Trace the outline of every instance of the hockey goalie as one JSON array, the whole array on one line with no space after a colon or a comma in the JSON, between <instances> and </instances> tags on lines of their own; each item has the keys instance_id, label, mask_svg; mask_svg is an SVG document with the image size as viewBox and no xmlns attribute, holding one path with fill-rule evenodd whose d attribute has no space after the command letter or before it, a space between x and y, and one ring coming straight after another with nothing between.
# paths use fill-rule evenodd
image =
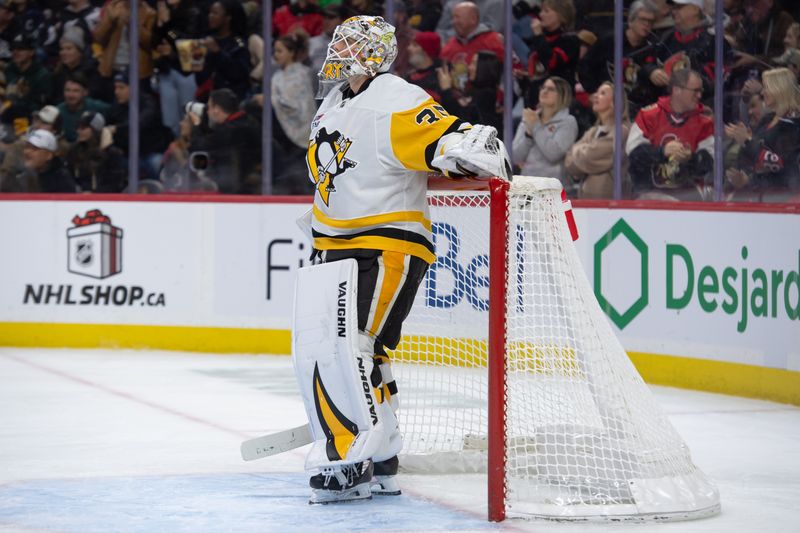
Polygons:
<instances>
[{"instance_id":1,"label":"hockey goalie","mask_svg":"<svg viewBox=\"0 0 800 533\"><path fill-rule=\"evenodd\" d=\"M435 255L426 198L428 172L439 172L453 179L499 176L510 179L507 151L492 127L469 124L449 114L421 89L387 72L398 51L393 27L380 17L359 16L346 19L335 31L319 76L323 101L312 123L307 156L309 175L315 186L314 204L307 218L317 264L299 270L296 286L292 345L294 367L308 417L312 443L305 466L311 473L311 503L327 503L401 494L395 477L402 444L396 416L398 393L387 351L396 348L401 336L401 327L410 310L416 291Z\"/></svg>"}]
</instances>

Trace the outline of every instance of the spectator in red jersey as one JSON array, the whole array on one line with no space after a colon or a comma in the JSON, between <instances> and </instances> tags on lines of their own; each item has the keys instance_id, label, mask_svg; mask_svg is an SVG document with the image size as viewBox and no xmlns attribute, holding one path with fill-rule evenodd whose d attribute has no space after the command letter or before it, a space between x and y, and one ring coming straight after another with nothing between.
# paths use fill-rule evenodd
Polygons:
<instances>
[{"instance_id":1,"label":"spectator in red jersey","mask_svg":"<svg viewBox=\"0 0 800 533\"><path fill-rule=\"evenodd\" d=\"M276 37L284 35L297 29L301 29L309 35L313 37L322 33L323 27L323 16L317 0L297 0L297 1L281 7L276 10L273 15L273 29Z\"/></svg>"},{"instance_id":2,"label":"spectator in red jersey","mask_svg":"<svg viewBox=\"0 0 800 533\"><path fill-rule=\"evenodd\" d=\"M456 4L452 10L452 22L456 34L445 44L441 52L441 60L451 63L455 87L459 90L464 90L468 77L468 67L473 57L478 50L487 50L493 52L502 61L504 57L504 41L502 35L489 29L486 25L480 22L480 12L475 3L466 1Z\"/></svg>"},{"instance_id":3,"label":"spectator in red jersey","mask_svg":"<svg viewBox=\"0 0 800 533\"><path fill-rule=\"evenodd\" d=\"M664 194L647 196L687 200L706 200L711 190L706 182L712 170L714 149L713 120L706 112L700 101L703 89L702 79L699 73L690 69L674 70L669 80L670 96L661 97L655 104L644 108L639 112L631 129L626 145L626 151L629 157L630 173L634 188L634 193L658 189Z\"/></svg>"},{"instance_id":4,"label":"spectator in red jersey","mask_svg":"<svg viewBox=\"0 0 800 533\"><path fill-rule=\"evenodd\" d=\"M534 109L538 103L539 89L547 78L554 76L564 79L572 86L575 82L575 71L579 58L580 41L572 31L574 25L575 11L572 0L543 0L539 16L531 19L532 36L528 43L531 52L528 58L528 74L521 80L526 87L525 106ZM523 80L530 81L526 85Z\"/></svg>"},{"instance_id":5,"label":"spectator in red jersey","mask_svg":"<svg viewBox=\"0 0 800 533\"><path fill-rule=\"evenodd\" d=\"M441 65L440 57L441 41L438 33L431 31L420 31L415 34L414 39L408 46L408 60L412 70L406 75L406 80L424 89L436 101L441 103L441 92L438 81L437 70Z\"/></svg>"}]
</instances>

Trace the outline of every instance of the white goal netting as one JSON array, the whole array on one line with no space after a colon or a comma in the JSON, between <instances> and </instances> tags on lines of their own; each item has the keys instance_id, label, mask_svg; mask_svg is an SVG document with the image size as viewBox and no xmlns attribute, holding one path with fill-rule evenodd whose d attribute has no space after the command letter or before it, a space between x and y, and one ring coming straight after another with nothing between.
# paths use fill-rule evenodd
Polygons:
<instances>
[{"instance_id":1,"label":"white goal netting","mask_svg":"<svg viewBox=\"0 0 800 533\"><path fill-rule=\"evenodd\" d=\"M506 415L505 506L509 515L578 519L603 517L681 519L712 515L719 510L718 492L691 460L690 453L630 361L602 313L584 273L566 227L558 182L546 179L516 178L508 193L508 230L504 254L489 250L489 192L438 192L430 194L431 216L438 257L419 291L413 310L404 325L404 338L393 357L393 369L400 388L400 424L405 438L401 467L415 472L485 472L487 451L489 259L506 263L505 324L506 388L492 393L498 395Z\"/></svg>"}]
</instances>

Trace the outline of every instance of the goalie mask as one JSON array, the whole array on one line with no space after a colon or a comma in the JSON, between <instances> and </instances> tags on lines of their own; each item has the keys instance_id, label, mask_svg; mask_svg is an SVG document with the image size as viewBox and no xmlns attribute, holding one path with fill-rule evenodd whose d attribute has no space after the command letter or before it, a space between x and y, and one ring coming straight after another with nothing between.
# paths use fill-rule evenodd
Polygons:
<instances>
[{"instance_id":1,"label":"goalie mask","mask_svg":"<svg viewBox=\"0 0 800 533\"><path fill-rule=\"evenodd\" d=\"M394 27L379 16L354 16L346 20L337 27L328 48L326 59L318 75L321 82L331 82L338 83L356 75L373 76L378 73L388 71L397 54L397 44Z\"/></svg>"}]
</instances>

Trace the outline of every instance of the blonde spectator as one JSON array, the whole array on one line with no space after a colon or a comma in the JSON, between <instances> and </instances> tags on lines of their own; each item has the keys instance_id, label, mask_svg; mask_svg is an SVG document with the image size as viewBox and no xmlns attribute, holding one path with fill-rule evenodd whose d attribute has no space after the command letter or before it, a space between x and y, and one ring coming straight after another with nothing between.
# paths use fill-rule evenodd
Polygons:
<instances>
[{"instance_id":1,"label":"blonde spectator","mask_svg":"<svg viewBox=\"0 0 800 533\"><path fill-rule=\"evenodd\" d=\"M739 154L739 168L726 170L726 179L736 189L747 189L758 192L768 189L797 188L799 178L798 157L800 157L800 90L794 73L784 67L765 71L762 77L764 105L769 111L752 131L742 123L725 125L725 134L741 147Z\"/></svg>"},{"instance_id":2,"label":"blonde spectator","mask_svg":"<svg viewBox=\"0 0 800 533\"><path fill-rule=\"evenodd\" d=\"M614 85L605 81L592 96L592 109L597 118L596 124L585 133L582 138L569 149L565 158L565 169L578 185L578 198L609 198L613 196L614 183L613 174L613 155L615 131ZM623 98L622 131L624 145L629 128L629 121L626 98Z\"/></svg>"}]
</instances>

